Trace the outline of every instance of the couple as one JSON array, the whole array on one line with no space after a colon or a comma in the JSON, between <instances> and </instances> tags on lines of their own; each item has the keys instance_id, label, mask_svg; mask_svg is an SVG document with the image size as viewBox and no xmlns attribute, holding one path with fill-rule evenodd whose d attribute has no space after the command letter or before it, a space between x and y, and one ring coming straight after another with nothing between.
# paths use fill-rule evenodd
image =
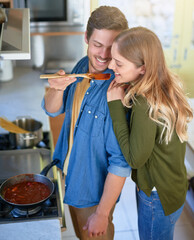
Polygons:
<instances>
[{"instance_id":1,"label":"couple","mask_svg":"<svg viewBox=\"0 0 194 240\"><path fill-rule=\"evenodd\" d=\"M126 178L130 175L132 168L132 178L137 186L138 226L140 239L173 239L174 226L182 211L187 190L186 170L184 165L185 143L187 139L186 124L192 117L192 112L186 100L177 77L170 73L166 66L161 44L156 35L148 29L141 27L129 29L126 18L120 10L114 7L102 6L93 11L88 21L85 40L88 45L87 56L80 60L71 73L84 73L89 72L111 73L111 78L107 80L100 80L65 77L65 72L61 70L57 73L64 76L64 78L49 79L50 88L42 101L42 107L49 116L54 117L65 112L65 118L55 150L53 158L60 160L58 168L66 174L66 181L64 202L69 205L70 212L77 237L84 240L89 238L110 240L114 238L114 226L112 222L112 218L115 205L118 200Z\"/></svg>"}]
</instances>

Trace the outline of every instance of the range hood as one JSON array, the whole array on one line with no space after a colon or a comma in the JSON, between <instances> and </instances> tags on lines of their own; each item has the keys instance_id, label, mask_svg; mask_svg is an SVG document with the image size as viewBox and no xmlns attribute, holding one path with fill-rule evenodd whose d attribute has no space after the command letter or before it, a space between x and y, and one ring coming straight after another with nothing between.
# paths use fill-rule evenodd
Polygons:
<instances>
[{"instance_id":1,"label":"range hood","mask_svg":"<svg viewBox=\"0 0 194 240\"><path fill-rule=\"evenodd\" d=\"M29 9L27 8L21 9L16 9L12 8L6 9L0 8L1 12L0 13L2 17L2 13L6 14L3 22L1 17L0 30L0 60L18 60L29 59L31 58L30 47L30 16Z\"/></svg>"}]
</instances>

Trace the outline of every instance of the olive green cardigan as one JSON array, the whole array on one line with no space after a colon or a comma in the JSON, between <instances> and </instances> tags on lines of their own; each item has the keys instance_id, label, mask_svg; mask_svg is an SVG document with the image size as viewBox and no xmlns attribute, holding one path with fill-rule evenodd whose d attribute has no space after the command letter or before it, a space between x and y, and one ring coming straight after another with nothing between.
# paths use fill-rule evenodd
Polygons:
<instances>
[{"instance_id":1,"label":"olive green cardigan","mask_svg":"<svg viewBox=\"0 0 194 240\"><path fill-rule=\"evenodd\" d=\"M126 109L122 104L120 100L111 101L108 104L113 123L113 127L117 138L124 156L126 160L132 169L132 179L147 196L150 196L153 187L156 187L157 191L166 216L174 212L183 205L186 197L186 193L188 188L188 184L185 165L184 164L184 160L186 144L185 143L181 143L176 133L173 134L172 139L167 145L165 142L159 143L160 136L163 128L149 118L148 113L149 108L146 99L139 95L135 104L133 104L130 120L130 127L126 119Z\"/></svg>"}]
</instances>

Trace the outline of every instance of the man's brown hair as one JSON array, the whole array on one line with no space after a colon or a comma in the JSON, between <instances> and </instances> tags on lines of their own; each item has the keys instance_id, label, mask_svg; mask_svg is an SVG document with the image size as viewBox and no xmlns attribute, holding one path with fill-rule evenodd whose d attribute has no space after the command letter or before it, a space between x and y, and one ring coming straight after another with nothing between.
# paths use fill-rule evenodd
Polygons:
<instances>
[{"instance_id":1,"label":"man's brown hair","mask_svg":"<svg viewBox=\"0 0 194 240\"><path fill-rule=\"evenodd\" d=\"M96 29L100 30L103 29L111 30L122 31L128 29L128 22L125 17L125 16L118 8L109 6L101 6L92 12L90 17L88 21L87 28L87 40L89 41L90 38L95 28Z\"/></svg>"}]
</instances>

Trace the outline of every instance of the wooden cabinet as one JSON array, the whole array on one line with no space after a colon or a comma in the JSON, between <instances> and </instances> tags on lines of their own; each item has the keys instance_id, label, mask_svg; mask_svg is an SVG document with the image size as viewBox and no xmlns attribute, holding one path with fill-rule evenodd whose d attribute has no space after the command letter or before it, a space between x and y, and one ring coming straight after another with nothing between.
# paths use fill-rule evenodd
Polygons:
<instances>
[{"instance_id":1,"label":"wooden cabinet","mask_svg":"<svg viewBox=\"0 0 194 240\"><path fill-rule=\"evenodd\" d=\"M0 0L0 4L4 4L2 5L6 8L13 8L13 0Z\"/></svg>"},{"instance_id":2,"label":"wooden cabinet","mask_svg":"<svg viewBox=\"0 0 194 240\"><path fill-rule=\"evenodd\" d=\"M60 114L59 116L55 117L54 118L50 117L49 118L50 127L53 141L54 148L55 147L60 133L63 123L65 115L66 114Z\"/></svg>"},{"instance_id":3,"label":"wooden cabinet","mask_svg":"<svg viewBox=\"0 0 194 240\"><path fill-rule=\"evenodd\" d=\"M49 121L51 134L52 142L53 146L51 147L55 147L60 133L63 123L65 115L65 113L63 114L61 114L55 117L49 117ZM49 87L46 87L45 90L45 92L48 91Z\"/></svg>"}]
</instances>

